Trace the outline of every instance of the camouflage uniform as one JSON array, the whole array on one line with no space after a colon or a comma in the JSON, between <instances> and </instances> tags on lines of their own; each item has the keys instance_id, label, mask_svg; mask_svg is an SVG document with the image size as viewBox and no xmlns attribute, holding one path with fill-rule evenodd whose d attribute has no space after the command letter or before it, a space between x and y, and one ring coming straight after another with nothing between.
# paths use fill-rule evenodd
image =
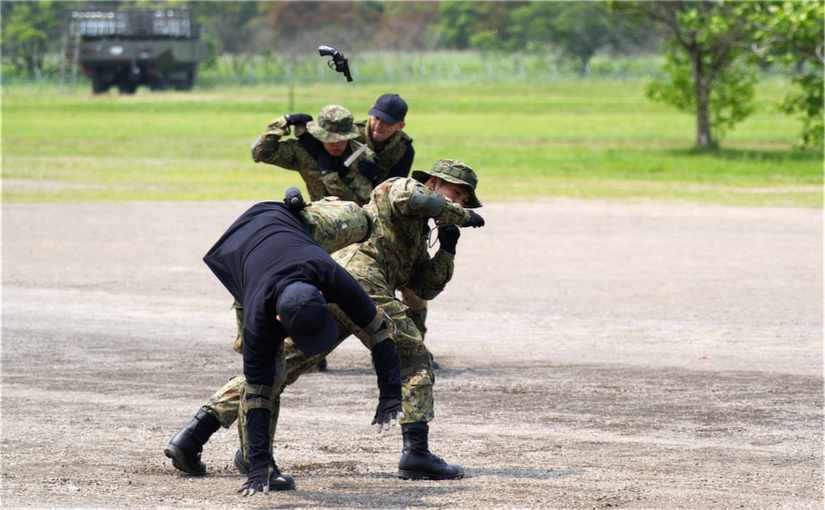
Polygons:
<instances>
[{"instance_id":1,"label":"camouflage uniform","mask_svg":"<svg viewBox=\"0 0 825 510\"><path fill-rule=\"evenodd\" d=\"M401 363L403 423L426 422L434 418L432 387L435 381L429 352L424 344L421 332L407 314L407 307L395 297L396 290L405 287L424 299L432 299L442 291L452 276L454 255L441 249L431 259L427 251L429 216L416 210L410 199L415 193L427 196L438 195L411 178L393 178L379 185L373 192L371 201L364 208L372 220L372 233L366 242L351 245L333 254L333 259L351 274L380 309L392 318L396 331L395 339ZM202 406L227 428L237 417L241 391L245 381L241 375L231 380ZM285 384L271 395L275 408L270 432L274 434L277 423L277 407L282 390L318 363L329 352L310 357L305 356L287 339L283 345L286 364ZM437 223L461 225L467 221L469 212L447 200L435 218ZM354 332L369 349L368 337L360 332L336 306L330 305L339 325L339 341ZM442 160L443 172L472 171L458 161ZM241 445L245 460L247 453L245 438L241 434Z\"/></svg>"},{"instance_id":2,"label":"camouflage uniform","mask_svg":"<svg viewBox=\"0 0 825 510\"><path fill-rule=\"evenodd\" d=\"M375 153L376 173L371 178L372 182L376 185L391 177L407 177L414 157L413 140L403 131L399 131L383 142L378 142L372 139L368 121L356 123L360 134L359 141L366 144ZM407 307L407 314L424 337L426 331L427 301L415 295L413 291L408 288L401 288L400 292L402 301Z\"/></svg>"},{"instance_id":3,"label":"camouflage uniform","mask_svg":"<svg viewBox=\"0 0 825 510\"><path fill-rule=\"evenodd\" d=\"M308 122L305 128L297 125L295 129L296 139L281 140L290 133L288 117L284 116L275 120L267 126L267 130L252 147L252 157L255 162L263 162L299 172L307 187L311 200L318 200L327 196L336 196L344 200L356 202L360 205L368 201L373 186L371 181L356 168L363 163L364 157L349 168L343 166L342 161L357 148L353 141L360 135L354 124L352 114L344 107L337 105L328 105L321 109L317 121ZM339 158L332 157L323 148L322 143L333 143L350 139L348 150ZM368 153L366 160L372 156Z\"/></svg>"},{"instance_id":4,"label":"camouflage uniform","mask_svg":"<svg viewBox=\"0 0 825 510\"><path fill-rule=\"evenodd\" d=\"M359 132L358 141L367 145L374 155L372 159L376 165L375 175L370 176L373 184L377 185L390 177L407 177L414 157L413 140L403 131L399 131L383 142L373 140L366 120L355 124Z\"/></svg>"}]
</instances>

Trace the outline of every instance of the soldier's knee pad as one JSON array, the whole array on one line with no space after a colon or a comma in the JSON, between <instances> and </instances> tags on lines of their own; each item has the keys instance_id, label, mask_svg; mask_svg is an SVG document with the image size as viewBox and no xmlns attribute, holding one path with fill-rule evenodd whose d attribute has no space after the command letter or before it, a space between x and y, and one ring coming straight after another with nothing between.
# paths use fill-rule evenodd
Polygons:
<instances>
[{"instance_id":1,"label":"soldier's knee pad","mask_svg":"<svg viewBox=\"0 0 825 510\"><path fill-rule=\"evenodd\" d=\"M246 382L244 390L244 394L243 405L247 411L258 408L272 410L272 400L271 398L273 386L265 385L253 385Z\"/></svg>"}]
</instances>

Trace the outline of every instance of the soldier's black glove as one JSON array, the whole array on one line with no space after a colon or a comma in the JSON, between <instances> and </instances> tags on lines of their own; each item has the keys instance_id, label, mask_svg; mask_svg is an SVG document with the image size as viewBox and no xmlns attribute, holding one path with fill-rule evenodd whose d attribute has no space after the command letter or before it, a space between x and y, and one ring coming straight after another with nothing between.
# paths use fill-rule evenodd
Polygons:
<instances>
[{"instance_id":1,"label":"soldier's black glove","mask_svg":"<svg viewBox=\"0 0 825 510\"><path fill-rule=\"evenodd\" d=\"M460 231L458 227L454 225L447 225L438 227L438 237L440 248L454 255L455 255L457 242L460 236Z\"/></svg>"},{"instance_id":2,"label":"soldier's black glove","mask_svg":"<svg viewBox=\"0 0 825 510\"><path fill-rule=\"evenodd\" d=\"M384 431L389 431L398 424L398 420L404 415L401 411L401 399L389 398L379 398L379 402L371 425L375 425L379 434Z\"/></svg>"},{"instance_id":3,"label":"soldier's black glove","mask_svg":"<svg viewBox=\"0 0 825 510\"><path fill-rule=\"evenodd\" d=\"M287 125L305 125L309 122L313 120L313 117L310 115L302 113L296 113L294 114L286 115Z\"/></svg>"},{"instance_id":4,"label":"soldier's black glove","mask_svg":"<svg viewBox=\"0 0 825 510\"><path fill-rule=\"evenodd\" d=\"M401 409L401 390L400 363L395 343L390 339L385 339L372 348L372 360L377 376L377 381L379 389L379 401L372 424L376 426L379 433L385 430L390 430L402 416Z\"/></svg>"},{"instance_id":5,"label":"soldier's black glove","mask_svg":"<svg viewBox=\"0 0 825 510\"><path fill-rule=\"evenodd\" d=\"M272 468L270 463L268 462L264 465L250 469L247 480L237 492L245 496L251 496L258 492L266 493L269 492L269 486L270 472Z\"/></svg>"},{"instance_id":6,"label":"soldier's black glove","mask_svg":"<svg viewBox=\"0 0 825 510\"><path fill-rule=\"evenodd\" d=\"M306 204L301 193L299 189L295 187L291 187L286 190L284 199L284 203L291 212L295 213L299 212L306 207Z\"/></svg>"},{"instance_id":7,"label":"soldier's black glove","mask_svg":"<svg viewBox=\"0 0 825 510\"><path fill-rule=\"evenodd\" d=\"M477 228L481 227L485 225L485 220L477 213L469 209L469 218L465 223L460 226L465 227L470 227Z\"/></svg>"},{"instance_id":8,"label":"soldier's black glove","mask_svg":"<svg viewBox=\"0 0 825 510\"><path fill-rule=\"evenodd\" d=\"M380 173L380 169L377 164L373 161L366 158L362 158L358 163L358 171L363 175L369 179L374 185L379 184L375 181L377 181Z\"/></svg>"}]
</instances>

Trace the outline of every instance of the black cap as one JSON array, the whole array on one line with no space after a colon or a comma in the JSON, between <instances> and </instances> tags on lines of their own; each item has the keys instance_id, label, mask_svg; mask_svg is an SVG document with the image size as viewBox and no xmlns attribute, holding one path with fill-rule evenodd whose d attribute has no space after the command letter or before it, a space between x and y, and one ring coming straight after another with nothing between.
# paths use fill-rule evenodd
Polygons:
<instances>
[{"instance_id":1,"label":"black cap","mask_svg":"<svg viewBox=\"0 0 825 510\"><path fill-rule=\"evenodd\" d=\"M276 308L281 323L298 348L307 356L312 356L330 350L335 344L337 340L337 326L331 314L327 309L327 303L317 288L304 282L296 282L288 285L283 289L276 303Z\"/></svg>"},{"instance_id":2,"label":"black cap","mask_svg":"<svg viewBox=\"0 0 825 510\"><path fill-rule=\"evenodd\" d=\"M395 124L404 121L408 108L406 102L397 94L384 94L377 99L373 107L369 110L368 114L378 118L384 122L391 124Z\"/></svg>"}]
</instances>

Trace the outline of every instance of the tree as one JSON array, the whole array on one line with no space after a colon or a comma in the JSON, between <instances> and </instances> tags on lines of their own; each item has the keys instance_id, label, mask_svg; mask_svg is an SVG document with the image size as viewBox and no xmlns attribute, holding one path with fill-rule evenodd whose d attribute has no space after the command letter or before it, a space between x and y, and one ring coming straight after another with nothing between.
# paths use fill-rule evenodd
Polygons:
<instances>
[{"instance_id":1,"label":"tree","mask_svg":"<svg viewBox=\"0 0 825 510\"><path fill-rule=\"evenodd\" d=\"M439 5L434 2L390 2L385 5L381 23L373 39L373 46L377 49L432 49L435 42L430 30L438 14Z\"/></svg>"},{"instance_id":2,"label":"tree","mask_svg":"<svg viewBox=\"0 0 825 510\"><path fill-rule=\"evenodd\" d=\"M448 48L463 49L475 48L485 50L512 50L519 49L518 40L513 37L514 30L519 29L510 22L510 14L514 10L528 3L526 2L468 2L446 1L440 4L437 28L441 37L440 41L441 45Z\"/></svg>"},{"instance_id":3,"label":"tree","mask_svg":"<svg viewBox=\"0 0 825 510\"><path fill-rule=\"evenodd\" d=\"M615 3L616 10L636 13L666 28L670 38L667 44L665 71L667 78L656 80L649 85L648 94L650 98L671 104L683 110L696 113L696 146L701 149L711 149L718 146L714 134L743 120L752 112L753 86L756 80L754 71L746 63L751 48L753 27L752 12L756 3L703 0L699 1L640 2L631 4Z\"/></svg>"},{"instance_id":4,"label":"tree","mask_svg":"<svg viewBox=\"0 0 825 510\"><path fill-rule=\"evenodd\" d=\"M792 81L797 88L789 92L780 107L788 114L801 116L803 120L803 128L800 140L802 147L823 148L823 74L825 70L825 51L822 46L825 39L825 5L821 0L809 2L786 2L779 4L769 4L754 12L757 29L754 34L757 44L757 54L763 62L776 63L786 66L792 73Z\"/></svg>"},{"instance_id":5,"label":"tree","mask_svg":"<svg viewBox=\"0 0 825 510\"><path fill-rule=\"evenodd\" d=\"M37 77L41 76L43 58L49 47L50 43L60 39L54 35L59 33L63 7L47 0L38 2L2 2L2 51L4 60L10 64L16 73L24 74L30 77Z\"/></svg>"},{"instance_id":6,"label":"tree","mask_svg":"<svg viewBox=\"0 0 825 510\"><path fill-rule=\"evenodd\" d=\"M622 17L612 12L605 3L589 1L572 2L531 2L512 11L510 22L516 29L516 36L521 39L519 46L528 49L544 49L552 45L559 49L564 55L578 62L580 74L588 74L590 60L600 50L607 48L619 48L627 41L632 40L634 33Z\"/></svg>"}]
</instances>

